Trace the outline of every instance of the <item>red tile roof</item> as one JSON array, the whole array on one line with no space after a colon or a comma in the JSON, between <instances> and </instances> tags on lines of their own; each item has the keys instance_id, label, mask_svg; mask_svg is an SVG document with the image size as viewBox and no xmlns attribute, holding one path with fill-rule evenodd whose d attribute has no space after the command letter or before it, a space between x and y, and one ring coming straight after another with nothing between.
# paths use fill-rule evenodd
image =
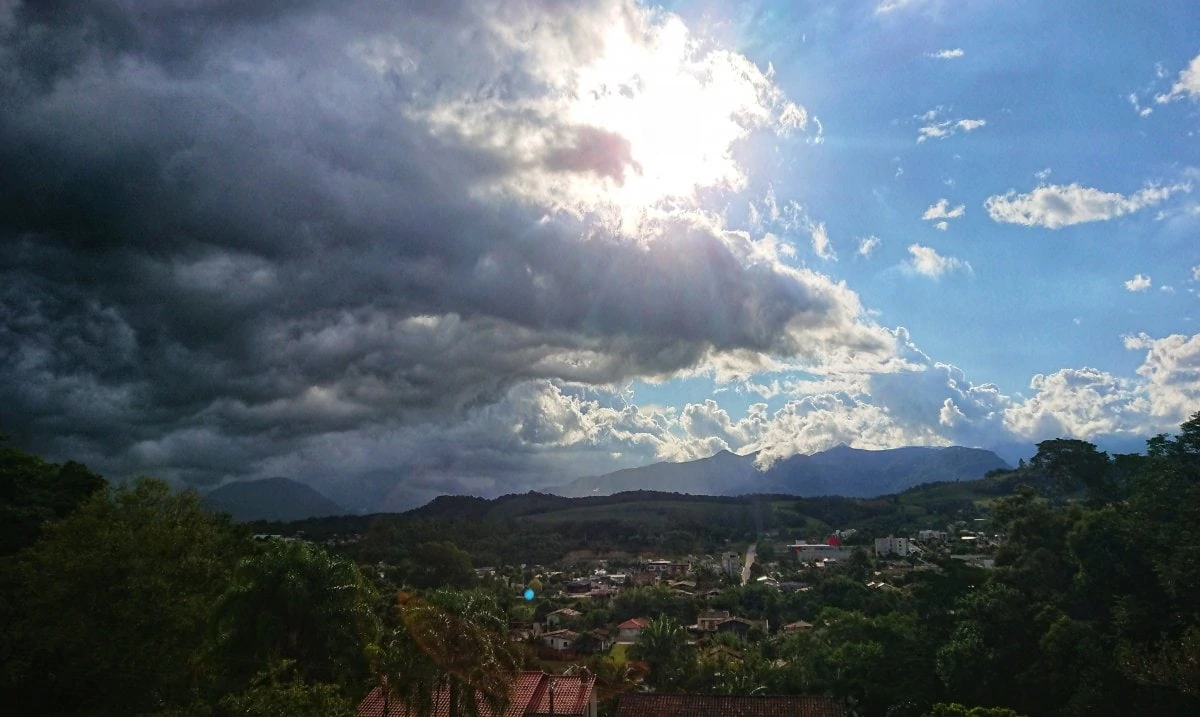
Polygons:
<instances>
[{"instance_id":1,"label":"red tile roof","mask_svg":"<svg viewBox=\"0 0 1200 717\"><path fill-rule=\"evenodd\" d=\"M649 626L649 621L642 618L633 618L619 624L618 629L643 629Z\"/></svg>"},{"instance_id":2,"label":"red tile roof","mask_svg":"<svg viewBox=\"0 0 1200 717\"><path fill-rule=\"evenodd\" d=\"M847 717L850 713L844 704L830 697L802 695L788 696L736 696L714 695L652 694L624 694L619 699L616 717Z\"/></svg>"},{"instance_id":3,"label":"red tile roof","mask_svg":"<svg viewBox=\"0 0 1200 717\"><path fill-rule=\"evenodd\" d=\"M519 674L513 684L509 705L501 717L527 717L535 715L549 714L549 687L552 681L554 685L554 714L559 716L584 715L590 700L596 679L594 675L549 675L543 672L527 671ZM384 696L380 688L376 686L358 706L357 717L417 717L393 697L388 702L386 715ZM428 717L448 717L449 707L449 688L441 688L434 696L434 710ZM479 717L497 717L481 700L478 705Z\"/></svg>"}]
</instances>

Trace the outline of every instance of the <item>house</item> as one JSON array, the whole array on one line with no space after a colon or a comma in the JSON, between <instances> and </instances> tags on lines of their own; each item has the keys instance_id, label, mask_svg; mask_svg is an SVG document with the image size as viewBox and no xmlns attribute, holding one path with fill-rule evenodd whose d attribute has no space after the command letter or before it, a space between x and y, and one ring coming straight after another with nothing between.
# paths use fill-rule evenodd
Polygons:
<instances>
[{"instance_id":1,"label":"house","mask_svg":"<svg viewBox=\"0 0 1200 717\"><path fill-rule=\"evenodd\" d=\"M642 631L649 626L649 621L643 618L634 618L624 621L618 625L618 642L636 642Z\"/></svg>"},{"instance_id":2,"label":"house","mask_svg":"<svg viewBox=\"0 0 1200 717\"><path fill-rule=\"evenodd\" d=\"M716 625L714 630L718 633L727 633L736 635L743 640L746 639L751 628L754 624L749 620L738 617L732 617L719 621Z\"/></svg>"},{"instance_id":3,"label":"house","mask_svg":"<svg viewBox=\"0 0 1200 717\"><path fill-rule=\"evenodd\" d=\"M697 626L700 631L711 632L715 631L718 623L731 617L730 611L725 610L708 610L700 613L697 618Z\"/></svg>"},{"instance_id":4,"label":"house","mask_svg":"<svg viewBox=\"0 0 1200 717\"><path fill-rule=\"evenodd\" d=\"M738 553L730 552L726 552L721 557L721 569L723 573L734 575L740 575L742 567L741 557Z\"/></svg>"},{"instance_id":5,"label":"house","mask_svg":"<svg viewBox=\"0 0 1200 717\"><path fill-rule=\"evenodd\" d=\"M598 653L607 653L612 647L615 642L615 640L611 632L605 628L599 628L581 634L579 644L588 643L588 647L580 650Z\"/></svg>"},{"instance_id":6,"label":"house","mask_svg":"<svg viewBox=\"0 0 1200 717\"><path fill-rule=\"evenodd\" d=\"M910 555L909 538L888 536L887 538L875 538L875 551L877 556L882 556L893 555L904 557Z\"/></svg>"},{"instance_id":7,"label":"house","mask_svg":"<svg viewBox=\"0 0 1200 717\"><path fill-rule=\"evenodd\" d=\"M481 717L540 717L551 714L560 717L597 717L597 702L594 688L596 676L586 673L575 675L551 675L536 670L518 673L511 686L508 706L501 714L496 714L481 700L477 700L477 714ZM408 710L405 705L376 686L358 706L357 717L417 717L417 712ZM448 717L450 696L449 687L441 687L432 696L433 709L428 714L432 717Z\"/></svg>"},{"instance_id":8,"label":"house","mask_svg":"<svg viewBox=\"0 0 1200 717\"><path fill-rule=\"evenodd\" d=\"M801 620L783 626L782 631L785 633L806 632L812 630L814 626L811 623Z\"/></svg>"},{"instance_id":9,"label":"house","mask_svg":"<svg viewBox=\"0 0 1200 717\"><path fill-rule=\"evenodd\" d=\"M560 652L573 652L580 635L573 631L563 629L544 633L541 637L541 642L546 646L553 650Z\"/></svg>"},{"instance_id":10,"label":"house","mask_svg":"<svg viewBox=\"0 0 1200 717\"><path fill-rule=\"evenodd\" d=\"M639 693L627 693L620 696L616 713L617 717L689 717L702 715L706 717L850 717L850 712L845 704L832 697L811 695L766 696L750 695L714 695Z\"/></svg>"},{"instance_id":11,"label":"house","mask_svg":"<svg viewBox=\"0 0 1200 717\"><path fill-rule=\"evenodd\" d=\"M553 629L560 627L564 624L572 622L582 616L582 613L571 608L563 608L549 613L546 617L546 624Z\"/></svg>"}]
</instances>

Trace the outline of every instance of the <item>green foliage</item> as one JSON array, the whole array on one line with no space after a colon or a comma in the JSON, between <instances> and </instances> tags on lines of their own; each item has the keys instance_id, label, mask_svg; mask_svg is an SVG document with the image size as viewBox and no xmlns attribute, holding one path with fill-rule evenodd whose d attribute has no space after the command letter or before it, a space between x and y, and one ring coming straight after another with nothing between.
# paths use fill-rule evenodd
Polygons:
<instances>
[{"instance_id":1,"label":"green foliage","mask_svg":"<svg viewBox=\"0 0 1200 717\"><path fill-rule=\"evenodd\" d=\"M82 465L72 461L62 464L50 463L36 456L5 445L0 436L0 556L9 555L35 542L44 523L65 517L83 501L106 485L105 481Z\"/></svg>"},{"instance_id":2,"label":"green foliage","mask_svg":"<svg viewBox=\"0 0 1200 717\"><path fill-rule=\"evenodd\" d=\"M249 535L204 511L194 493L175 495L165 483L144 478L130 487L115 487L95 494L68 518L47 527L41 540L18 556L3 570L4 598L0 620L5 626L0 653L4 677L2 702L24 705L31 713L126 715L150 712L194 700L193 687L202 671L200 659L210 607L224 590L235 562L250 550Z\"/></svg>"},{"instance_id":3,"label":"green foliage","mask_svg":"<svg viewBox=\"0 0 1200 717\"><path fill-rule=\"evenodd\" d=\"M680 623L668 616L663 616L652 620L647 628L643 629L629 655L630 659L647 663L651 670L646 679L648 684L657 689L669 691L680 688L693 667L694 657L686 632Z\"/></svg>"},{"instance_id":4,"label":"green foliage","mask_svg":"<svg viewBox=\"0 0 1200 717\"><path fill-rule=\"evenodd\" d=\"M378 625L371 608L375 595L355 565L308 544L275 540L238 564L231 584L214 605L211 622L211 639L218 662L231 666L233 675L250 675L272 663L288 662L300 680L352 685L369 677L363 651L378 638Z\"/></svg>"},{"instance_id":5,"label":"green foliage","mask_svg":"<svg viewBox=\"0 0 1200 717\"><path fill-rule=\"evenodd\" d=\"M475 717L482 702L495 713L503 713L509 696L508 688L522 661L517 646L508 641L505 615L490 595L480 591L438 590L424 599L405 593L398 595L397 608L403 623L383 643L376 657L379 672L388 676L387 689L418 715L432 712L432 700L438 688L448 687L448 714L452 717Z\"/></svg>"},{"instance_id":6,"label":"green foliage","mask_svg":"<svg viewBox=\"0 0 1200 717\"><path fill-rule=\"evenodd\" d=\"M255 676L245 690L226 696L219 701L220 707L230 714L242 717L352 717L355 713L354 705L342 693L337 685L305 682L298 676L295 662L284 661L267 668Z\"/></svg>"},{"instance_id":7,"label":"green foliage","mask_svg":"<svg viewBox=\"0 0 1200 717\"><path fill-rule=\"evenodd\" d=\"M968 708L956 703L947 704L940 703L933 706L923 717L1023 717L1016 712L1007 708L992 708L976 707Z\"/></svg>"}]
</instances>

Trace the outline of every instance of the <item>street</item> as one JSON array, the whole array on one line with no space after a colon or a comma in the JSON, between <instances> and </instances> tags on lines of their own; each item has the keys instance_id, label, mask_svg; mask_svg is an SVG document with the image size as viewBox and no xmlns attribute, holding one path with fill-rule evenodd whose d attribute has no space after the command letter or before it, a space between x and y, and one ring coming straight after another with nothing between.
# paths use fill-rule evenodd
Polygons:
<instances>
[{"instance_id":1,"label":"street","mask_svg":"<svg viewBox=\"0 0 1200 717\"><path fill-rule=\"evenodd\" d=\"M744 566L742 572L742 584L744 585L748 583L750 578L750 573L751 567L755 560L756 554L756 543L752 543L748 548L746 553Z\"/></svg>"}]
</instances>

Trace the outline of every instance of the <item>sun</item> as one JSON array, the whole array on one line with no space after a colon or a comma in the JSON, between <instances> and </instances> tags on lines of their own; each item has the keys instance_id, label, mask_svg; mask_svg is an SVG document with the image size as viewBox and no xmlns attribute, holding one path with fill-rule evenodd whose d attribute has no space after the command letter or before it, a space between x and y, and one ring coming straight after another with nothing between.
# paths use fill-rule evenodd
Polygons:
<instances>
[{"instance_id":1,"label":"sun","mask_svg":"<svg viewBox=\"0 0 1200 717\"><path fill-rule=\"evenodd\" d=\"M648 25L642 33L631 33L624 27L610 31L606 38L604 51L594 63L579 70L573 102L569 106L570 122L601 128L628 140L631 160L621 181L611 181L606 198L624 210L636 213L662 203L696 198L698 190L710 188L741 189L747 181L746 171L734 157L735 144L757 128L782 125L803 126L803 109L785 101L769 76L740 54L707 47L692 37L680 18L669 16L665 21Z\"/></svg>"}]
</instances>

